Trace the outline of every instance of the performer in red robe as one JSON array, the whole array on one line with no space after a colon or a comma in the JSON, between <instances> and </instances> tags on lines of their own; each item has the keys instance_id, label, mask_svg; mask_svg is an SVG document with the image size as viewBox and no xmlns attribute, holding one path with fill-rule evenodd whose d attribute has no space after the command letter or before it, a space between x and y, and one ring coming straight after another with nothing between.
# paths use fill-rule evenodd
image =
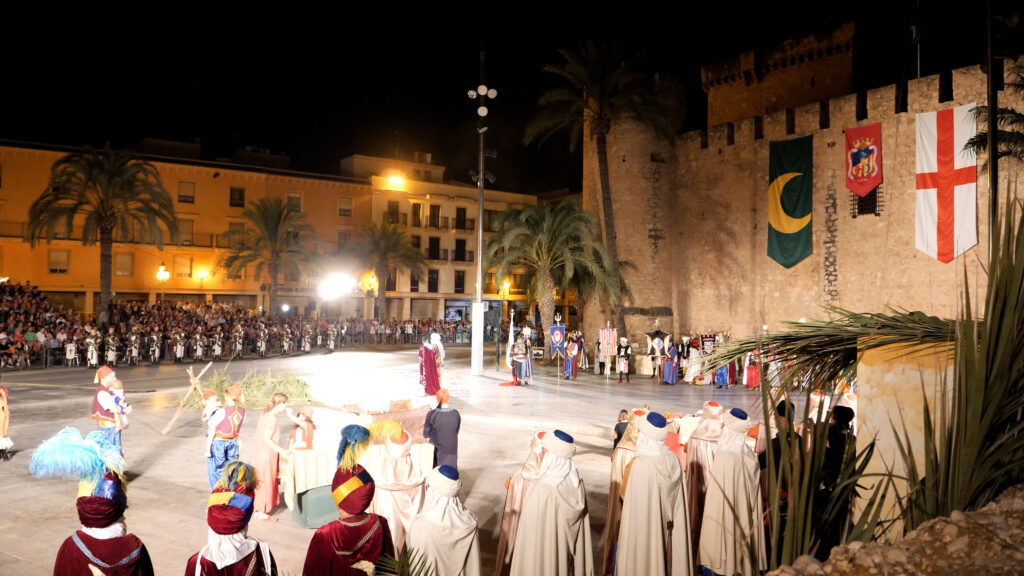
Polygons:
<instances>
[{"instance_id":1,"label":"performer in red robe","mask_svg":"<svg viewBox=\"0 0 1024 576\"><path fill-rule=\"evenodd\" d=\"M61 476L81 478L76 505L82 527L64 541L58 551L53 572L54 576L79 576L95 574L110 576L152 576L154 572L151 560L143 543L134 535L127 533L124 521L124 512L127 506L120 448L111 443L109 435L102 431L94 431L84 438L76 428L65 428L37 448L32 455L30 470L35 477Z\"/></svg>"},{"instance_id":2,"label":"performer in red robe","mask_svg":"<svg viewBox=\"0 0 1024 576\"><path fill-rule=\"evenodd\" d=\"M419 367L420 383L424 388L424 394L428 396L435 395L440 388L439 375L437 369L437 364L435 350L430 344L428 335L422 338L422 344L419 350Z\"/></svg>"},{"instance_id":3,"label":"performer in red robe","mask_svg":"<svg viewBox=\"0 0 1024 576\"><path fill-rule=\"evenodd\" d=\"M253 466L234 459L225 465L221 475L210 495L207 508L207 521L209 529L207 546L188 560L184 576L277 576L276 563L266 542L258 538L246 536L247 527L253 512L254 492L257 480Z\"/></svg>"},{"instance_id":4,"label":"performer in red robe","mask_svg":"<svg viewBox=\"0 0 1024 576\"><path fill-rule=\"evenodd\" d=\"M370 433L362 427L351 425L343 429L341 446L339 450L340 462L332 483L332 496L338 508L339 519L321 527L314 533L308 548L303 570L303 576L325 575L350 575L365 576L382 555L395 555L388 522L384 518L372 513L365 512L373 497L375 490L374 480L361 465L355 464L359 450L364 449Z\"/></svg>"}]
</instances>

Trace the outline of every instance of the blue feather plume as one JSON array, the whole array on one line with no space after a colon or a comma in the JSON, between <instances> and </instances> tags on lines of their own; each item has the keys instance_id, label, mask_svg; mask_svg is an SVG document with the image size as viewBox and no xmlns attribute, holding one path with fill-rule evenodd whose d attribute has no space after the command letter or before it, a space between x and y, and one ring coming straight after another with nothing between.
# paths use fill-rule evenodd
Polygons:
<instances>
[{"instance_id":1,"label":"blue feather plume","mask_svg":"<svg viewBox=\"0 0 1024 576\"><path fill-rule=\"evenodd\" d=\"M370 438L370 433L368 429L362 426L356 425L348 425L342 429L337 458L339 467L347 469L353 468L365 450Z\"/></svg>"},{"instance_id":2,"label":"blue feather plume","mask_svg":"<svg viewBox=\"0 0 1024 576\"><path fill-rule=\"evenodd\" d=\"M37 478L55 476L78 480L98 481L104 474L107 469L122 474L123 462L119 449L111 443L106 435L99 431L92 432L84 438L78 430L72 427L66 427L50 438L46 440L32 453L29 470Z\"/></svg>"},{"instance_id":3,"label":"blue feather plume","mask_svg":"<svg viewBox=\"0 0 1024 576\"><path fill-rule=\"evenodd\" d=\"M256 473L252 465L246 463L239 460L233 460L226 463L220 478L214 488L231 491L235 491L240 486L246 485L255 490L258 484Z\"/></svg>"}]
</instances>

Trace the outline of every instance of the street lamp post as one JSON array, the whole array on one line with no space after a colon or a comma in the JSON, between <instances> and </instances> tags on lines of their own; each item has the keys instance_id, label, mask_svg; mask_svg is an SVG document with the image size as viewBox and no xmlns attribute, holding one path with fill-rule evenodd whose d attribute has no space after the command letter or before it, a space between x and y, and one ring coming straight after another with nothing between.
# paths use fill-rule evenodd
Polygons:
<instances>
[{"instance_id":1,"label":"street lamp post","mask_svg":"<svg viewBox=\"0 0 1024 576\"><path fill-rule=\"evenodd\" d=\"M165 288L166 282L169 278L170 274L166 267L165 263L162 262L156 274L156 278L161 282L161 304L165 299Z\"/></svg>"},{"instance_id":2,"label":"street lamp post","mask_svg":"<svg viewBox=\"0 0 1024 576\"><path fill-rule=\"evenodd\" d=\"M471 375L483 375L483 344L484 314L482 296L483 282L483 228L485 173L485 143L484 136L487 130L486 117L488 113L487 100L497 97L497 91L484 85L484 74L485 52L480 50L480 83L478 87L468 92L468 97L477 103L479 149L477 179L479 195L478 202L476 265L476 282L475 297L472 308Z\"/></svg>"}]
</instances>

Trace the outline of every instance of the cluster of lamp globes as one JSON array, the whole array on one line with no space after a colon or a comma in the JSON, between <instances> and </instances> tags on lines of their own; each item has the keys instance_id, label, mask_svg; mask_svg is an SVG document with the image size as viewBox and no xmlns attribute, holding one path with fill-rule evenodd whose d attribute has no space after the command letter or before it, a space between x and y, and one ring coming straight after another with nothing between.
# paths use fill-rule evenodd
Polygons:
<instances>
[{"instance_id":1,"label":"cluster of lamp globes","mask_svg":"<svg viewBox=\"0 0 1024 576\"><path fill-rule=\"evenodd\" d=\"M471 99L486 98L495 99L497 95L497 91L494 88L488 89L487 85L481 84L474 90L469 90L467 96ZM481 104L477 109L477 114L482 118L487 116L488 112L488 108L483 104L483 100L481 100Z\"/></svg>"}]
</instances>

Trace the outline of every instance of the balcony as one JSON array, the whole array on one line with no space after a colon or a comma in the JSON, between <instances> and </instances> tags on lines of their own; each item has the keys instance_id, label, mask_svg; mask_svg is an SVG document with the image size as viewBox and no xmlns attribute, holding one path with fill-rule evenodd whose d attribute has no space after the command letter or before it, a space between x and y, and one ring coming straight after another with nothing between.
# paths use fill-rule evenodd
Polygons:
<instances>
[{"instance_id":1,"label":"balcony","mask_svg":"<svg viewBox=\"0 0 1024 576\"><path fill-rule=\"evenodd\" d=\"M383 224L408 225L408 214L406 213L385 212L382 216L382 220Z\"/></svg>"},{"instance_id":2,"label":"balcony","mask_svg":"<svg viewBox=\"0 0 1024 576\"><path fill-rule=\"evenodd\" d=\"M453 251L451 261L455 263L466 264L471 264L475 263L474 255L475 257L474 251Z\"/></svg>"},{"instance_id":3,"label":"balcony","mask_svg":"<svg viewBox=\"0 0 1024 576\"><path fill-rule=\"evenodd\" d=\"M459 232L469 232L474 231L475 227L475 219L464 219L454 218L453 223L452 230Z\"/></svg>"},{"instance_id":4,"label":"balcony","mask_svg":"<svg viewBox=\"0 0 1024 576\"><path fill-rule=\"evenodd\" d=\"M26 238L26 230L27 222L0 221L0 237L21 238Z\"/></svg>"},{"instance_id":5,"label":"balcony","mask_svg":"<svg viewBox=\"0 0 1024 576\"><path fill-rule=\"evenodd\" d=\"M449 217L431 216L426 220L426 228L431 229L449 229Z\"/></svg>"},{"instance_id":6,"label":"balcony","mask_svg":"<svg viewBox=\"0 0 1024 576\"><path fill-rule=\"evenodd\" d=\"M448 249L440 249L436 251L426 251L426 260L429 262L449 262L449 253Z\"/></svg>"}]
</instances>

